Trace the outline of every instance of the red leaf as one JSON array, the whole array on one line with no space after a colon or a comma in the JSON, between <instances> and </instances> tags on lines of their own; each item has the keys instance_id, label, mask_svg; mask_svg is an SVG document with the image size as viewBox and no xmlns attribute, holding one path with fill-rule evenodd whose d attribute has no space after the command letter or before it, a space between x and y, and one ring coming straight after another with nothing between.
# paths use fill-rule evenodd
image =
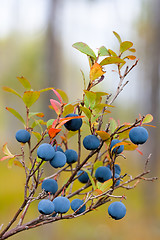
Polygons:
<instances>
[{"instance_id":1,"label":"red leaf","mask_svg":"<svg viewBox=\"0 0 160 240\"><path fill-rule=\"evenodd\" d=\"M57 127L58 128L65 124L67 122L73 119L83 118L85 116L78 116L74 117L71 117L61 118Z\"/></svg>"},{"instance_id":2,"label":"red leaf","mask_svg":"<svg viewBox=\"0 0 160 240\"><path fill-rule=\"evenodd\" d=\"M61 105L58 101L51 99L50 100L51 104L57 115L59 115L61 112Z\"/></svg>"},{"instance_id":3,"label":"red leaf","mask_svg":"<svg viewBox=\"0 0 160 240\"><path fill-rule=\"evenodd\" d=\"M144 154L137 148L136 147L137 152L141 154L142 155Z\"/></svg>"},{"instance_id":4,"label":"red leaf","mask_svg":"<svg viewBox=\"0 0 160 240\"><path fill-rule=\"evenodd\" d=\"M59 100L62 105L62 99L60 95L56 90L52 89L54 93L55 93Z\"/></svg>"},{"instance_id":5,"label":"red leaf","mask_svg":"<svg viewBox=\"0 0 160 240\"><path fill-rule=\"evenodd\" d=\"M48 132L49 135L51 139L52 139L62 130L60 129L50 128Z\"/></svg>"}]
</instances>

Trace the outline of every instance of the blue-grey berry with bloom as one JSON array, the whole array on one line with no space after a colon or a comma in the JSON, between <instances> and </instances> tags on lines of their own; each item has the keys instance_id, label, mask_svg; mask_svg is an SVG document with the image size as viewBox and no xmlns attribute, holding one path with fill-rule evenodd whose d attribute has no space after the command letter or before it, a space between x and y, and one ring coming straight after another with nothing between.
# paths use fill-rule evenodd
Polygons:
<instances>
[{"instance_id":1,"label":"blue-grey berry with bloom","mask_svg":"<svg viewBox=\"0 0 160 240\"><path fill-rule=\"evenodd\" d=\"M25 129L21 129L17 131L15 135L16 140L19 142L24 143L29 142L29 141L31 137L30 133L26 130Z\"/></svg>"}]
</instances>

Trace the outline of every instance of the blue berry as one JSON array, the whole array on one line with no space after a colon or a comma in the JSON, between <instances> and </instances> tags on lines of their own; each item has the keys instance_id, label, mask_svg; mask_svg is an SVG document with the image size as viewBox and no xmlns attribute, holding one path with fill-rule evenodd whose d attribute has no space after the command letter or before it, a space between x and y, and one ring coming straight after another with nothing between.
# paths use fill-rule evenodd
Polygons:
<instances>
[{"instance_id":1,"label":"blue berry","mask_svg":"<svg viewBox=\"0 0 160 240\"><path fill-rule=\"evenodd\" d=\"M52 201L51 201L47 199L44 199L40 201L38 205L38 209L41 214L49 215L50 214L54 212L55 211L55 207Z\"/></svg>"},{"instance_id":2,"label":"blue berry","mask_svg":"<svg viewBox=\"0 0 160 240\"><path fill-rule=\"evenodd\" d=\"M133 143L138 145L139 144L143 144L147 141L148 137L148 132L144 127L138 126L133 128L132 128L129 133L129 137L130 139Z\"/></svg>"},{"instance_id":3,"label":"blue berry","mask_svg":"<svg viewBox=\"0 0 160 240\"><path fill-rule=\"evenodd\" d=\"M28 131L24 129L21 129L17 131L15 135L17 141L23 143L29 142L31 136L29 132Z\"/></svg>"},{"instance_id":4,"label":"blue berry","mask_svg":"<svg viewBox=\"0 0 160 240\"><path fill-rule=\"evenodd\" d=\"M67 149L65 152L66 157L67 159L67 163L70 164L75 163L78 159L78 155L76 151L72 149Z\"/></svg>"},{"instance_id":5,"label":"blue berry","mask_svg":"<svg viewBox=\"0 0 160 240\"><path fill-rule=\"evenodd\" d=\"M121 154L119 153L123 152L124 148L124 145L120 145L120 146L114 148L113 151L114 153ZM122 142L121 141L117 139L113 139L111 142L110 148L110 152L112 148L115 144Z\"/></svg>"},{"instance_id":6,"label":"blue berry","mask_svg":"<svg viewBox=\"0 0 160 240\"><path fill-rule=\"evenodd\" d=\"M64 153L59 151L56 151L54 156L50 161L51 166L55 168L59 168L60 166L60 168L64 166L66 163L66 157Z\"/></svg>"},{"instance_id":7,"label":"blue berry","mask_svg":"<svg viewBox=\"0 0 160 240\"><path fill-rule=\"evenodd\" d=\"M78 180L82 183L87 183L89 181L89 177L87 173L88 172L86 172L82 170L80 170L79 172L78 170L77 177L78 175ZM81 176L81 174L82 174L82 175Z\"/></svg>"},{"instance_id":8,"label":"blue berry","mask_svg":"<svg viewBox=\"0 0 160 240\"><path fill-rule=\"evenodd\" d=\"M56 193L58 189L58 185L56 181L57 180L51 179L47 179L43 181L42 184L42 190L43 188L46 192L50 192L51 194L55 194Z\"/></svg>"},{"instance_id":9,"label":"blue berry","mask_svg":"<svg viewBox=\"0 0 160 240\"><path fill-rule=\"evenodd\" d=\"M52 144L44 143L40 145L37 150L37 156L42 159L42 160L47 161L51 160L54 156L55 155L55 151L53 147L50 145Z\"/></svg>"},{"instance_id":10,"label":"blue berry","mask_svg":"<svg viewBox=\"0 0 160 240\"><path fill-rule=\"evenodd\" d=\"M82 125L82 119L80 118L76 118L78 119L73 119L65 123L64 126L65 126L67 130L76 131L80 129ZM75 114L69 114L64 117L76 117L80 115Z\"/></svg>"},{"instance_id":11,"label":"blue berry","mask_svg":"<svg viewBox=\"0 0 160 240\"><path fill-rule=\"evenodd\" d=\"M118 186L120 184L120 180L121 179L117 180L115 186ZM119 178L119 176L116 172L114 176L115 180L117 178Z\"/></svg>"},{"instance_id":12,"label":"blue berry","mask_svg":"<svg viewBox=\"0 0 160 240\"><path fill-rule=\"evenodd\" d=\"M84 205L82 204L84 204L83 200L79 199L74 199L71 203L71 208L73 211L77 211L75 210L79 209L76 213L76 214L80 214L84 212L86 209L86 205ZM83 205L82 207L80 208L81 205Z\"/></svg>"},{"instance_id":13,"label":"blue berry","mask_svg":"<svg viewBox=\"0 0 160 240\"><path fill-rule=\"evenodd\" d=\"M65 213L69 210L70 206L70 202L68 198L60 196L58 197L56 197L53 201L54 207L55 205L55 212L58 213Z\"/></svg>"},{"instance_id":14,"label":"blue berry","mask_svg":"<svg viewBox=\"0 0 160 240\"><path fill-rule=\"evenodd\" d=\"M59 146L54 145L54 149L55 151L59 151L64 153L63 149Z\"/></svg>"},{"instance_id":15,"label":"blue berry","mask_svg":"<svg viewBox=\"0 0 160 240\"><path fill-rule=\"evenodd\" d=\"M115 173L119 175L121 173L121 169L119 165L117 164L114 165L115 169Z\"/></svg>"},{"instance_id":16,"label":"blue berry","mask_svg":"<svg viewBox=\"0 0 160 240\"><path fill-rule=\"evenodd\" d=\"M110 179L112 176L111 170L107 167L103 166L97 168L95 173L95 177L98 181L103 183L104 182Z\"/></svg>"},{"instance_id":17,"label":"blue berry","mask_svg":"<svg viewBox=\"0 0 160 240\"><path fill-rule=\"evenodd\" d=\"M109 205L108 209L108 213L113 219L117 220L121 219L125 216L126 212L126 208L124 204L120 201L116 201L118 202L114 202Z\"/></svg>"},{"instance_id":18,"label":"blue berry","mask_svg":"<svg viewBox=\"0 0 160 240\"><path fill-rule=\"evenodd\" d=\"M83 140L83 146L88 150L94 150L98 148L100 144L100 140L94 135L90 135L86 136Z\"/></svg>"}]
</instances>

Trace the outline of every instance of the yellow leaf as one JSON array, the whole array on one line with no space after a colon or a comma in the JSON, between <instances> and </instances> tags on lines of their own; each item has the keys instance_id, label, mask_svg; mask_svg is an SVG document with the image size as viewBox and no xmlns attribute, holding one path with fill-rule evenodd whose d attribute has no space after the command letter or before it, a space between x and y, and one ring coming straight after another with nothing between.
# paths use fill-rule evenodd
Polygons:
<instances>
[{"instance_id":1,"label":"yellow leaf","mask_svg":"<svg viewBox=\"0 0 160 240\"><path fill-rule=\"evenodd\" d=\"M106 72L102 70L102 66L101 66L97 63L96 63L91 67L90 74L90 80L93 81L98 78L102 76L102 75Z\"/></svg>"}]
</instances>

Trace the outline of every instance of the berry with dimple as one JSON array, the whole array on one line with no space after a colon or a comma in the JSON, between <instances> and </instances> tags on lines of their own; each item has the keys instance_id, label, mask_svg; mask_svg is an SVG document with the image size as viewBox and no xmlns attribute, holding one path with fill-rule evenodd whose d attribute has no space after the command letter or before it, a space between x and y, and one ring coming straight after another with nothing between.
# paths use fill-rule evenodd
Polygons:
<instances>
[{"instance_id":1,"label":"berry with dimple","mask_svg":"<svg viewBox=\"0 0 160 240\"><path fill-rule=\"evenodd\" d=\"M82 125L82 119L80 118L76 118L78 119L72 119L66 122L64 125L65 126L67 130L74 131L76 131L80 129ZM73 114L69 114L65 116L65 118L68 117L75 117L79 116L79 115L72 113Z\"/></svg>"},{"instance_id":2,"label":"berry with dimple","mask_svg":"<svg viewBox=\"0 0 160 240\"><path fill-rule=\"evenodd\" d=\"M67 149L65 152L66 157L67 159L67 163L70 164L75 163L78 159L78 155L76 151L72 149Z\"/></svg>"},{"instance_id":3,"label":"berry with dimple","mask_svg":"<svg viewBox=\"0 0 160 240\"><path fill-rule=\"evenodd\" d=\"M54 157L55 153L55 151L51 144L45 143L44 143L40 145L37 150L37 156L43 160L45 161L49 161Z\"/></svg>"},{"instance_id":4,"label":"berry with dimple","mask_svg":"<svg viewBox=\"0 0 160 240\"><path fill-rule=\"evenodd\" d=\"M44 199L40 201L38 205L38 209L41 214L43 214L47 215L51 214L55 211L55 207L52 201L51 201L47 199Z\"/></svg>"},{"instance_id":5,"label":"berry with dimple","mask_svg":"<svg viewBox=\"0 0 160 240\"><path fill-rule=\"evenodd\" d=\"M57 180L51 179L47 179L43 181L42 184L42 189L44 189L48 194L48 192L52 194L55 194L56 193L58 189L58 185L56 181Z\"/></svg>"},{"instance_id":6,"label":"berry with dimple","mask_svg":"<svg viewBox=\"0 0 160 240\"><path fill-rule=\"evenodd\" d=\"M143 144L147 141L148 137L148 132L145 128L141 126L137 126L137 127L132 128L129 133L129 137L130 139L133 143L138 145L139 144Z\"/></svg>"},{"instance_id":7,"label":"berry with dimple","mask_svg":"<svg viewBox=\"0 0 160 240\"><path fill-rule=\"evenodd\" d=\"M70 206L70 202L68 198L61 196L57 197L53 200L54 207L55 205L55 212L58 213L65 213L69 210Z\"/></svg>"},{"instance_id":8,"label":"berry with dimple","mask_svg":"<svg viewBox=\"0 0 160 240\"><path fill-rule=\"evenodd\" d=\"M113 152L118 154L122 153L124 149L124 145L120 145L120 146L114 148L113 151ZM121 143L121 141L117 139L113 139L111 142L110 149L111 152L112 148L112 147L118 143Z\"/></svg>"},{"instance_id":9,"label":"berry with dimple","mask_svg":"<svg viewBox=\"0 0 160 240\"><path fill-rule=\"evenodd\" d=\"M111 203L108 208L108 213L113 219L117 220L121 219L125 216L126 212L126 208L124 204L120 201L116 201L116 202Z\"/></svg>"},{"instance_id":10,"label":"berry with dimple","mask_svg":"<svg viewBox=\"0 0 160 240\"><path fill-rule=\"evenodd\" d=\"M95 172L95 177L98 181L103 183L104 182L108 180L112 177L112 173L110 169L108 167L102 166L100 167L98 167Z\"/></svg>"},{"instance_id":11,"label":"berry with dimple","mask_svg":"<svg viewBox=\"0 0 160 240\"><path fill-rule=\"evenodd\" d=\"M88 150L94 150L98 148L100 144L100 141L97 136L93 135L87 135L83 140L83 146Z\"/></svg>"},{"instance_id":12,"label":"berry with dimple","mask_svg":"<svg viewBox=\"0 0 160 240\"><path fill-rule=\"evenodd\" d=\"M77 177L78 175L78 180L82 183L87 183L89 181L89 177L87 173L88 172L86 172L82 170L80 170L79 172L78 170Z\"/></svg>"},{"instance_id":13,"label":"berry with dimple","mask_svg":"<svg viewBox=\"0 0 160 240\"><path fill-rule=\"evenodd\" d=\"M79 199L74 199L71 203L71 208L74 212L78 209L79 209L76 213L76 214L80 214L84 212L86 209L86 205L85 205L83 200ZM80 207L82 204L83 206L80 208Z\"/></svg>"},{"instance_id":14,"label":"berry with dimple","mask_svg":"<svg viewBox=\"0 0 160 240\"><path fill-rule=\"evenodd\" d=\"M28 131L24 129L21 129L17 131L15 135L17 141L23 143L29 142L31 136L29 132Z\"/></svg>"},{"instance_id":15,"label":"berry with dimple","mask_svg":"<svg viewBox=\"0 0 160 240\"><path fill-rule=\"evenodd\" d=\"M51 166L55 168L59 168L60 166L60 168L64 166L66 163L66 156L63 152L57 151L54 156L50 161Z\"/></svg>"}]
</instances>

